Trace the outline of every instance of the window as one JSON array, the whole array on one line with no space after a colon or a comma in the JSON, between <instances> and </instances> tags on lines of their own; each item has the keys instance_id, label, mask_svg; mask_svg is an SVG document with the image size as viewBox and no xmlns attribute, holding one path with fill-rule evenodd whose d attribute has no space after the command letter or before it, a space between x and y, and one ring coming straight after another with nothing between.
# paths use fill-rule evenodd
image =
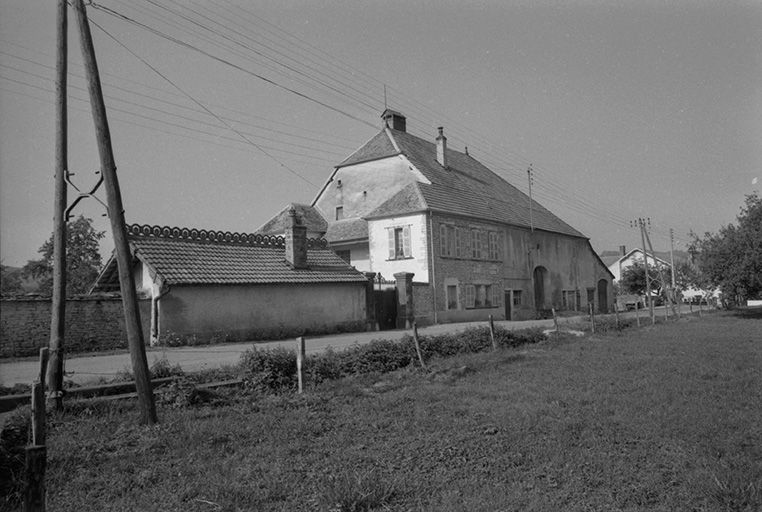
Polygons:
<instances>
[{"instance_id":1,"label":"window","mask_svg":"<svg viewBox=\"0 0 762 512\"><path fill-rule=\"evenodd\" d=\"M447 310L453 310L458 309L457 286L455 285L449 285L446 287L447 303Z\"/></svg>"},{"instance_id":2,"label":"window","mask_svg":"<svg viewBox=\"0 0 762 512\"><path fill-rule=\"evenodd\" d=\"M577 295L577 290L562 290L563 310L577 310L577 301L576 303Z\"/></svg>"},{"instance_id":3,"label":"window","mask_svg":"<svg viewBox=\"0 0 762 512\"><path fill-rule=\"evenodd\" d=\"M389 260L397 259L412 258L411 245L410 226L398 227L388 228L389 256Z\"/></svg>"},{"instance_id":4,"label":"window","mask_svg":"<svg viewBox=\"0 0 762 512\"><path fill-rule=\"evenodd\" d=\"M351 251L349 250L336 250L336 254L343 260L348 264L352 263L351 262Z\"/></svg>"},{"instance_id":5,"label":"window","mask_svg":"<svg viewBox=\"0 0 762 512\"><path fill-rule=\"evenodd\" d=\"M462 244L463 246L462 235L462 229L457 227L454 230L455 257L459 258L463 258L463 249Z\"/></svg>"},{"instance_id":6,"label":"window","mask_svg":"<svg viewBox=\"0 0 762 512\"><path fill-rule=\"evenodd\" d=\"M499 233L495 232L489 232L489 252L488 252L490 260L499 260Z\"/></svg>"},{"instance_id":7,"label":"window","mask_svg":"<svg viewBox=\"0 0 762 512\"><path fill-rule=\"evenodd\" d=\"M465 304L467 308L475 308L475 289L474 285L469 284L465 286Z\"/></svg>"},{"instance_id":8,"label":"window","mask_svg":"<svg viewBox=\"0 0 762 512\"><path fill-rule=\"evenodd\" d=\"M340 220L344 218L343 210L343 206L337 206L335 210L335 220Z\"/></svg>"},{"instance_id":9,"label":"window","mask_svg":"<svg viewBox=\"0 0 762 512\"><path fill-rule=\"evenodd\" d=\"M457 238L458 232L457 228L443 224L440 224L440 255L450 257L455 255L458 250L458 242Z\"/></svg>"},{"instance_id":10,"label":"window","mask_svg":"<svg viewBox=\"0 0 762 512\"><path fill-rule=\"evenodd\" d=\"M479 230L473 229L471 231L471 246L472 258L477 259L481 259L481 239Z\"/></svg>"},{"instance_id":11,"label":"window","mask_svg":"<svg viewBox=\"0 0 762 512\"><path fill-rule=\"evenodd\" d=\"M464 286L465 296L465 304L466 308L488 308L500 306L500 298L501 288L492 284L469 284Z\"/></svg>"},{"instance_id":12,"label":"window","mask_svg":"<svg viewBox=\"0 0 762 512\"><path fill-rule=\"evenodd\" d=\"M513 290L513 305L516 306L520 306L522 303L522 290Z\"/></svg>"}]
</instances>

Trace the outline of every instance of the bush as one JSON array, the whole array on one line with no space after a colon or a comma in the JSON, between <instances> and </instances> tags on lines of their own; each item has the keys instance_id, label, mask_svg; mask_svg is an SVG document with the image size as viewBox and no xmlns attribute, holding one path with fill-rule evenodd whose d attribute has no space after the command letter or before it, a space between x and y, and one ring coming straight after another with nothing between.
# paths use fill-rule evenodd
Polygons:
<instances>
[{"instance_id":1,"label":"bush","mask_svg":"<svg viewBox=\"0 0 762 512\"><path fill-rule=\"evenodd\" d=\"M30 420L31 416L31 408L27 406L17 409L6 421L0 432L0 510L13 510L23 499L24 484L25 447L30 441L29 433L31 426Z\"/></svg>"},{"instance_id":2,"label":"bush","mask_svg":"<svg viewBox=\"0 0 762 512\"><path fill-rule=\"evenodd\" d=\"M174 408L181 408L191 406L197 404L200 400L200 395L195 385L189 380L185 378L180 378L160 388L157 393L159 399L159 403Z\"/></svg>"},{"instance_id":3,"label":"bush","mask_svg":"<svg viewBox=\"0 0 762 512\"><path fill-rule=\"evenodd\" d=\"M356 345L340 352L329 350L321 354L311 355L306 358L303 369L306 381L314 385L330 380L356 375L372 373L384 373L419 364L412 336L406 335L398 342L386 340L374 340L364 345ZM297 389L296 352L287 349L261 350L254 348L241 355L240 367L246 386L250 389L268 392L285 389ZM469 328L461 333L419 337L423 359L436 356L443 357L489 350L492 346L488 327ZM499 346L514 347L529 343L536 343L545 339L544 333L538 329L517 332L496 328L495 337Z\"/></svg>"}]
</instances>

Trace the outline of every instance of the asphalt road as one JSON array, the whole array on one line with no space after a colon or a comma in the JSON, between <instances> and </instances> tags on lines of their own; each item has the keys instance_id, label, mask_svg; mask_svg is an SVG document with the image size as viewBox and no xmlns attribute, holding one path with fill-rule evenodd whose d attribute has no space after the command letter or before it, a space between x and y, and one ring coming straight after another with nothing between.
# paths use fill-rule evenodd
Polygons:
<instances>
[{"instance_id":1,"label":"asphalt road","mask_svg":"<svg viewBox=\"0 0 762 512\"><path fill-rule=\"evenodd\" d=\"M154 361L165 357L173 365L178 364L187 372L216 368L237 363L242 353L254 346L263 349L278 347L295 347L295 340L253 342L199 346L197 347L147 348L148 362L150 366ZM109 381L122 371L131 369L130 355L127 351L118 353L94 354L70 357L65 360L65 378L79 384L93 383L102 380ZM318 337L306 337L306 353L313 353L322 351L329 347L338 350L357 344L364 344L376 339L396 340L412 332L408 330L382 331L338 334ZM39 373L39 362L33 358L0 361L0 386L11 386L17 383L31 384ZM486 321L462 323L441 324L419 329L421 335L460 331L473 326L486 325ZM510 330L524 329L533 327L552 328L553 320L533 320L529 321L496 321L495 324ZM559 318L560 323L587 319L587 316ZM640 311L641 319L646 322L648 312ZM622 316L634 317L635 312L628 312ZM656 308L662 311L658 316L663 314L663 308ZM683 313L687 312L683 305Z\"/></svg>"}]
</instances>

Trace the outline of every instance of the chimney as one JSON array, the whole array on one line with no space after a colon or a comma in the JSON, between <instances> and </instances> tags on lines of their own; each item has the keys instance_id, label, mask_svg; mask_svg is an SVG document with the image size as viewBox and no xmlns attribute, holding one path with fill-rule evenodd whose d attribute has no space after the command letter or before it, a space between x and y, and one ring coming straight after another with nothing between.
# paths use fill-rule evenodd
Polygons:
<instances>
[{"instance_id":1,"label":"chimney","mask_svg":"<svg viewBox=\"0 0 762 512\"><path fill-rule=\"evenodd\" d=\"M297 215L295 210L292 206L288 212L289 220L285 230L285 257L287 262L295 269L303 269L308 268L307 263L307 241L306 234L307 230L306 226L301 223L301 219Z\"/></svg>"},{"instance_id":2,"label":"chimney","mask_svg":"<svg viewBox=\"0 0 762 512\"><path fill-rule=\"evenodd\" d=\"M436 137L437 149L437 160L440 165L446 168L447 166L447 159L446 155L447 143L447 139L443 133L443 127L438 127L438 136Z\"/></svg>"},{"instance_id":3,"label":"chimney","mask_svg":"<svg viewBox=\"0 0 762 512\"><path fill-rule=\"evenodd\" d=\"M381 116L383 120L383 127L388 127L394 130L406 132L406 117L400 113L390 109L386 109Z\"/></svg>"},{"instance_id":4,"label":"chimney","mask_svg":"<svg viewBox=\"0 0 762 512\"><path fill-rule=\"evenodd\" d=\"M626 246L624 245L620 245L619 248L619 254L620 256L624 256L626 253Z\"/></svg>"}]
</instances>

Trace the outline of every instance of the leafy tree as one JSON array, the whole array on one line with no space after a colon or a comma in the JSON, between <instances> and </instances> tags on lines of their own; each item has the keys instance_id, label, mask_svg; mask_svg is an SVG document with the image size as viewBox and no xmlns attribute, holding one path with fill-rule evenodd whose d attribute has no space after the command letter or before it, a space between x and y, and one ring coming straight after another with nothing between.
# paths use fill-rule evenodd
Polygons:
<instances>
[{"instance_id":1,"label":"leafy tree","mask_svg":"<svg viewBox=\"0 0 762 512\"><path fill-rule=\"evenodd\" d=\"M647 285L645 264L640 261L636 260L633 264L624 269L619 283L622 290L628 293L641 295L646 294ZM662 276L667 283L672 278L668 268L660 265L655 267L650 260L648 268L652 293L660 294L664 284L661 280Z\"/></svg>"},{"instance_id":2,"label":"leafy tree","mask_svg":"<svg viewBox=\"0 0 762 512\"><path fill-rule=\"evenodd\" d=\"M762 199L755 193L746 197L745 205L737 218L738 225L730 224L720 229L718 233L705 233L703 239L691 232L692 240L690 250L698 267L712 285L720 288L724 295L740 301L750 298L762 296Z\"/></svg>"},{"instance_id":3,"label":"leafy tree","mask_svg":"<svg viewBox=\"0 0 762 512\"><path fill-rule=\"evenodd\" d=\"M21 280L18 269L13 269L5 265L0 265L0 295L5 296L23 293L23 289Z\"/></svg>"},{"instance_id":4,"label":"leafy tree","mask_svg":"<svg viewBox=\"0 0 762 512\"><path fill-rule=\"evenodd\" d=\"M67 226L66 290L68 296L86 293L97 277L102 265L102 260L99 251L99 242L104 236L105 232L95 230L92 225L92 220L81 215ZM38 251L43 257L39 260L29 260L22 270L23 276L41 280L38 292L49 296L52 292L53 258L53 233L50 238L42 245Z\"/></svg>"}]
</instances>

